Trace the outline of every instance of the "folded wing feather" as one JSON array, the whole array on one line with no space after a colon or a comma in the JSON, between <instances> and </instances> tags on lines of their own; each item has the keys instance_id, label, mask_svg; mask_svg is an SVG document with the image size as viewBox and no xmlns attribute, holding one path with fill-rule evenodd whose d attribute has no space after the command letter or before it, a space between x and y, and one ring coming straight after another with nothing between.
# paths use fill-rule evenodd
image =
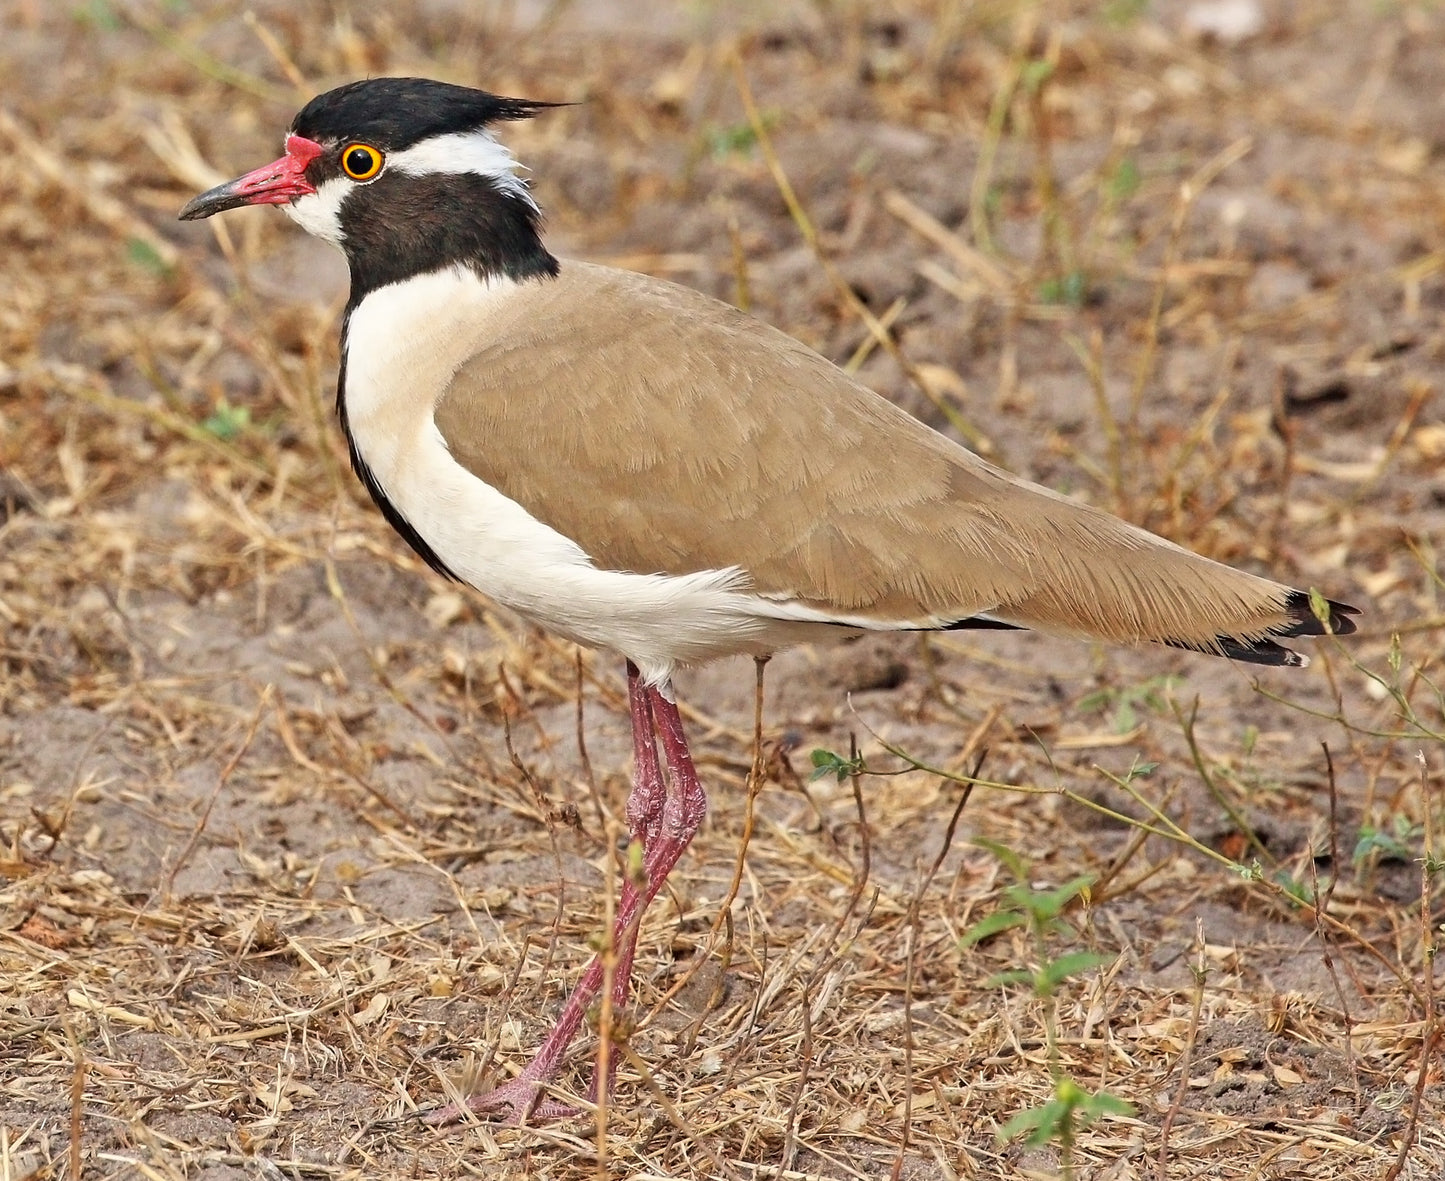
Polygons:
<instances>
[{"instance_id":1,"label":"folded wing feather","mask_svg":"<svg viewBox=\"0 0 1445 1181\"><path fill-rule=\"evenodd\" d=\"M528 286L499 311L493 339L458 372L436 407L436 423L458 461L551 527L575 539L599 567L643 573L681 574L734 566L746 571L757 594L887 626L941 625L983 612L1029 627L1129 643L1145 639L1220 652L1222 637L1248 641L1310 630L1306 599L1288 587L1204 559L1097 510L1006 474L909 416L788 336L696 291L625 271L566 262L557 280Z\"/></svg>"}]
</instances>

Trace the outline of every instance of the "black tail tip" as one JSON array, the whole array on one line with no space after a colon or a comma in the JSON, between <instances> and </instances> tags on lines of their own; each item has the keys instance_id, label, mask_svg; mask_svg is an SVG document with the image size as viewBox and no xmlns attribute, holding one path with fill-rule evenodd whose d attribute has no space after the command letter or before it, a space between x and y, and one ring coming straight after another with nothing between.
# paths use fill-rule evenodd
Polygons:
<instances>
[{"instance_id":1,"label":"black tail tip","mask_svg":"<svg viewBox=\"0 0 1445 1181\"><path fill-rule=\"evenodd\" d=\"M1273 634L1282 638L1330 634L1347 635L1356 632L1357 626L1351 617L1361 614L1359 609L1349 605L1315 596L1310 592L1293 590L1284 605L1294 622L1274 630ZM1323 609L1317 613L1316 600Z\"/></svg>"},{"instance_id":2,"label":"black tail tip","mask_svg":"<svg viewBox=\"0 0 1445 1181\"><path fill-rule=\"evenodd\" d=\"M1305 591L1291 591L1284 605L1290 620L1273 628L1268 635L1252 638L1223 635L1216 636L1213 645L1203 648L1187 644L1177 644L1173 646L1206 650L1238 662L1277 667L1304 667L1310 663L1307 657L1277 643L1276 639L1326 635L1348 635L1358 630L1352 616L1360 614L1359 609L1349 605L1315 596ZM1317 614L1315 602L1320 604L1321 609Z\"/></svg>"},{"instance_id":3,"label":"black tail tip","mask_svg":"<svg viewBox=\"0 0 1445 1181\"><path fill-rule=\"evenodd\" d=\"M1283 646L1270 639L1243 640L1226 636L1218 636L1215 640L1218 654L1231 661L1277 667L1306 667L1309 663L1308 657Z\"/></svg>"}]
</instances>

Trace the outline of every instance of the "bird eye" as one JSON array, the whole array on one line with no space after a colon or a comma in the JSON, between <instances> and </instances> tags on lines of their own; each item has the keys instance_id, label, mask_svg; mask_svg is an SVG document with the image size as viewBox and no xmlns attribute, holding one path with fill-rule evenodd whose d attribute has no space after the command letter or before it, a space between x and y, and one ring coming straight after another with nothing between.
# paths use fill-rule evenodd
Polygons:
<instances>
[{"instance_id":1,"label":"bird eye","mask_svg":"<svg viewBox=\"0 0 1445 1181\"><path fill-rule=\"evenodd\" d=\"M348 176L359 181L369 180L378 174L383 164L383 154L377 149L369 145L358 143L354 143L345 147L341 155L342 168Z\"/></svg>"}]
</instances>

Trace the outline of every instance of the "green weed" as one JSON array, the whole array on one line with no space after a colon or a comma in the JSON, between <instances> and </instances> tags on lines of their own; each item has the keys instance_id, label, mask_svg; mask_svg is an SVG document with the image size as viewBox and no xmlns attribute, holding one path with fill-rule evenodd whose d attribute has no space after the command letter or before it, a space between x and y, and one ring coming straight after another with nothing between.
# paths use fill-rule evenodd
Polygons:
<instances>
[{"instance_id":1,"label":"green weed","mask_svg":"<svg viewBox=\"0 0 1445 1181\"><path fill-rule=\"evenodd\" d=\"M221 398L212 414L204 420L202 425L204 429L217 438L224 441L230 441L253 428L253 424L250 408L246 406L234 406Z\"/></svg>"},{"instance_id":2,"label":"green weed","mask_svg":"<svg viewBox=\"0 0 1445 1181\"><path fill-rule=\"evenodd\" d=\"M1075 1176L1073 1157L1078 1133L1101 1117L1134 1114L1130 1103L1106 1091L1090 1092L1063 1071L1058 1048L1057 991L1074 977L1109 963L1113 956L1088 950L1066 950L1083 935L1065 915L1080 900L1087 900L1094 877L1081 875L1055 888L1038 888L1031 883L1030 862L1019 853L998 842L979 838L975 843L996 856L1016 881L1004 889L1000 908L971 927L960 939L960 946L969 947L1007 930L1026 929L1033 947L1033 964L997 973L986 982L992 986L1025 985L1044 1006L1044 1025L1054 1096L1048 1102L1015 1114L1000 1130L999 1139L1005 1141L1024 1136L1030 1148L1053 1143L1058 1147L1062 1176L1068 1181Z\"/></svg>"}]
</instances>

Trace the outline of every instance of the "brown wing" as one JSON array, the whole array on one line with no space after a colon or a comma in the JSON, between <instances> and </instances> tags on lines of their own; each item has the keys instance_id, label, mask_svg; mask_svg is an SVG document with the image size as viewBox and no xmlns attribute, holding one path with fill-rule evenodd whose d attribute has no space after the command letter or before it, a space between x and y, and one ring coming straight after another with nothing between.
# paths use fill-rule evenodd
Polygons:
<instances>
[{"instance_id":1,"label":"brown wing","mask_svg":"<svg viewBox=\"0 0 1445 1181\"><path fill-rule=\"evenodd\" d=\"M836 614L898 625L957 620L985 611L1021 624L1121 641L1156 640L1215 648L1218 636L1256 637L1302 625L1298 592L1204 559L1102 513L1000 472L865 388L797 341L693 290L628 272L568 262L556 281L533 284L499 310L492 340L458 372L436 407L436 423L458 461L551 527L576 540L600 568L676 574L734 566L747 572L757 592Z\"/></svg>"}]
</instances>

